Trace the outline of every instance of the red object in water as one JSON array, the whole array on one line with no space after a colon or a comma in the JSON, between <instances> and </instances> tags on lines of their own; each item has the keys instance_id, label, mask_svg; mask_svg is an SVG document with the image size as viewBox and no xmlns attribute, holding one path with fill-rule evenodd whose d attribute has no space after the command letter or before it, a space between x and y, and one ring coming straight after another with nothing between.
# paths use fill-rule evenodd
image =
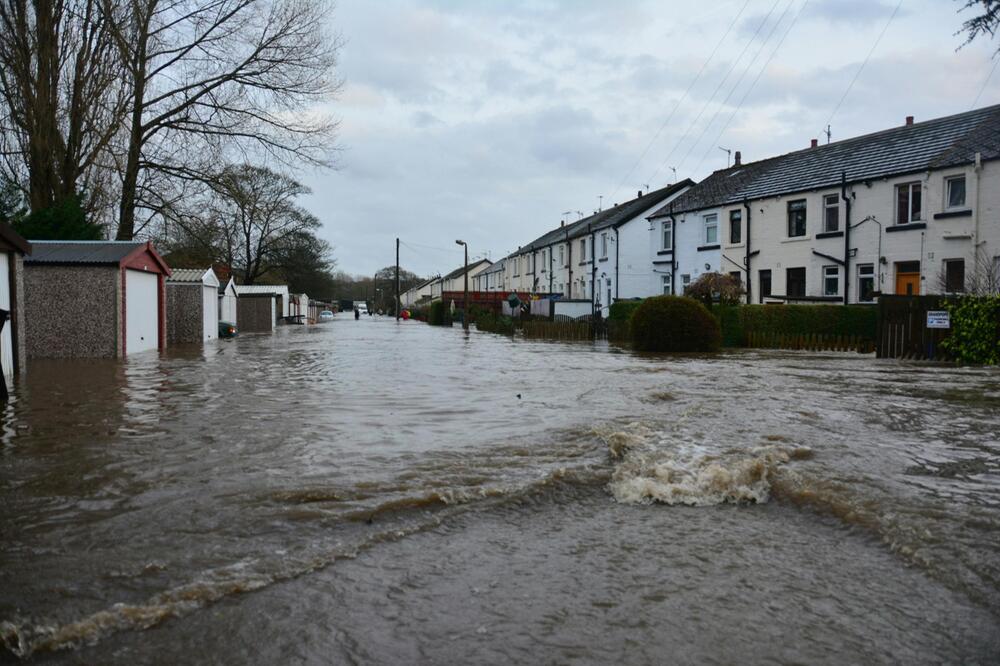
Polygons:
<instances>
[{"instance_id":1,"label":"red object in water","mask_svg":"<svg viewBox=\"0 0 1000 666\"><path fill-rule=\"evenodd\" d=\"M408 320L410 317L410 311L405 309L401 312L401 316L403 320Z\"/></svg>"}]
</instances>

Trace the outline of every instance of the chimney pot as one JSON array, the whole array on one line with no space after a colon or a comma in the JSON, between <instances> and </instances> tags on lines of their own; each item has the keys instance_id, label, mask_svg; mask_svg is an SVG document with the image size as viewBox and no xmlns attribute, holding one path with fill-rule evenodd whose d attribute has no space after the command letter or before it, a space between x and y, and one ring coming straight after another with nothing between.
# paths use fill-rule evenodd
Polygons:
<instances>
[{"instance_id":1,"label":"chimney pot","mask_svg":"<svg viewBox=\"0 0 1000 666\"><path fill-rule=\"evenodd\" d=\"M814 139L816 138L812 139L811 138L811 143L810 147L813 148L819 147L818 146L818 139Z\"/></svg>"},{"instance_id":2,"label":"chimney pot","mask_svg":"<svg viewBox=\"0 0 1000 666\"><path fill-rule=\"evenodd\" d=\"M908 126L913 125L914 121L914 116L910 115L912 116L906 116L906 120L905 124Z\"/></svg>"},{"instance_id":3,"label":"chimney pot","mask_svg":"<svg viewBox=\"0 0 1000 666\"><path fill-rule=\"evenodd\" d=\"M565 220L561 220L560 228L565 226Z\"/></svg>"},{"instance_id":4,"label":"chimney pot","mask_svg":"<svg viewBox=\"0 0 1000 666\"><path fill-rule=\"evenodd\" d=\"M638 191L637 198L641 198L643 195L643 193L641 189L639 190Z\"/></svg>"},{"instance_id":5,"label":"chimney pot","mask_svg":"<svg viewBox=\"0 0 1000 666\"><path fill-rule=\"evenodd\" d=\"M741 151L735 151L734 166L740 166L741 164Z\"/></svg>"}]
</instances>

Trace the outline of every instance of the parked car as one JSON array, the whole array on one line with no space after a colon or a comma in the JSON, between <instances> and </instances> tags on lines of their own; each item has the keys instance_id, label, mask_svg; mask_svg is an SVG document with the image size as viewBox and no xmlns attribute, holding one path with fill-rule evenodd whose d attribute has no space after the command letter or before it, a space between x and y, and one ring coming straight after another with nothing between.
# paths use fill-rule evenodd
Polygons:
<instances>
[{"instance_id":1,"label":"parked car","mask_svg":"<svg viewBox=\"0 0 1000 666\"><path fill-rule=\"evenodd\" d=\"M219 338L233 338L237 336L238 332L236 325L234 323L223 321L219 321L218 332Z\"/></svg>"},{"instance_id":2,"label":"parked car","mask_svg":"<svg viewBox=\"0 0 1000 666\"><path fill-rule=\"evenodd\" d=\"M334 313L329 310L324 310L319 313L318 318L319 321L330 321L334 319Z\"/></svg>"}]
</instances>

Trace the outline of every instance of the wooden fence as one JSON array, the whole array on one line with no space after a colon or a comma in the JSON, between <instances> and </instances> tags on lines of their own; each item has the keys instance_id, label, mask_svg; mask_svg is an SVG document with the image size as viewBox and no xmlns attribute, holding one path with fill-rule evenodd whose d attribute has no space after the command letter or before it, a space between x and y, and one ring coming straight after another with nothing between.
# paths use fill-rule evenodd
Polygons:
<instances>
[{"instance_id":1,"label":"wooden fence","mask_svg":"<svg viewBox=\"0 0 1000 666\"><path fill-rule=\"evenodd\" d=\"M746 346L752 348L786 349L816 351L856 351L860 353L870 353L873 349L873 343L871 339L865 336L858 336L823 334L816 334L796 335L756 332L748 332L746 338L747 342Z\"/></svg>"},{"instance_id":2,"label":"wooden fence","mask_svg":"<svg viewBox=\"0 0 1000 666\"><path fill-rule=\"evenodd\" d=\"M955 299L942 296L879 296L876 342L877 358L892 358L938 360L946 361L952 359L940 346L941 341L950 335L950 329L927 328L927 312L934 310L944 310L947 303Z\"/></svg>"}]
</instances>

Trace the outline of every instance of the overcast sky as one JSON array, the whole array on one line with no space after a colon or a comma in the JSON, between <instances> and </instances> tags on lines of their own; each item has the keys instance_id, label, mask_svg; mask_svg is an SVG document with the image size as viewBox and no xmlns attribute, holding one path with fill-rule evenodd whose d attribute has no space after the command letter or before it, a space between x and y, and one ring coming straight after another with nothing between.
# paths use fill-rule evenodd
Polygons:
<instances>
[{"instance_id":1,"label":"overcast sky","mask_svg":"<svg viewBox=\"0 0 1000 666\"><path fill-rule=\"evenodd\" d=\"M503 256L567 219L613 204L634 197L638 189L657 188L684 176L697 180L727 164L721 146L742 152L744 162L803 148L830 123L834 141L901 124L907 114L922 120L969 110L982 89L977 106L1000 103L1000 72L987 81L996 44L976 43L961 49L959 2L947 0L904 0L890 23L898 0L546 0L339 0L332 19L345 41L339 67L344 90L332 107L342 123L339 171L299 174L314 191L304 204L324 222L322 235L334 245L339 269L365 275L394 262L394 238L402 238L401 265L421 275L444 273L460 265L462 254L454 239L468 240L471 255ZM887 23L887 29L838 111L833 112Z\"/></svg>"}]
</instances>

